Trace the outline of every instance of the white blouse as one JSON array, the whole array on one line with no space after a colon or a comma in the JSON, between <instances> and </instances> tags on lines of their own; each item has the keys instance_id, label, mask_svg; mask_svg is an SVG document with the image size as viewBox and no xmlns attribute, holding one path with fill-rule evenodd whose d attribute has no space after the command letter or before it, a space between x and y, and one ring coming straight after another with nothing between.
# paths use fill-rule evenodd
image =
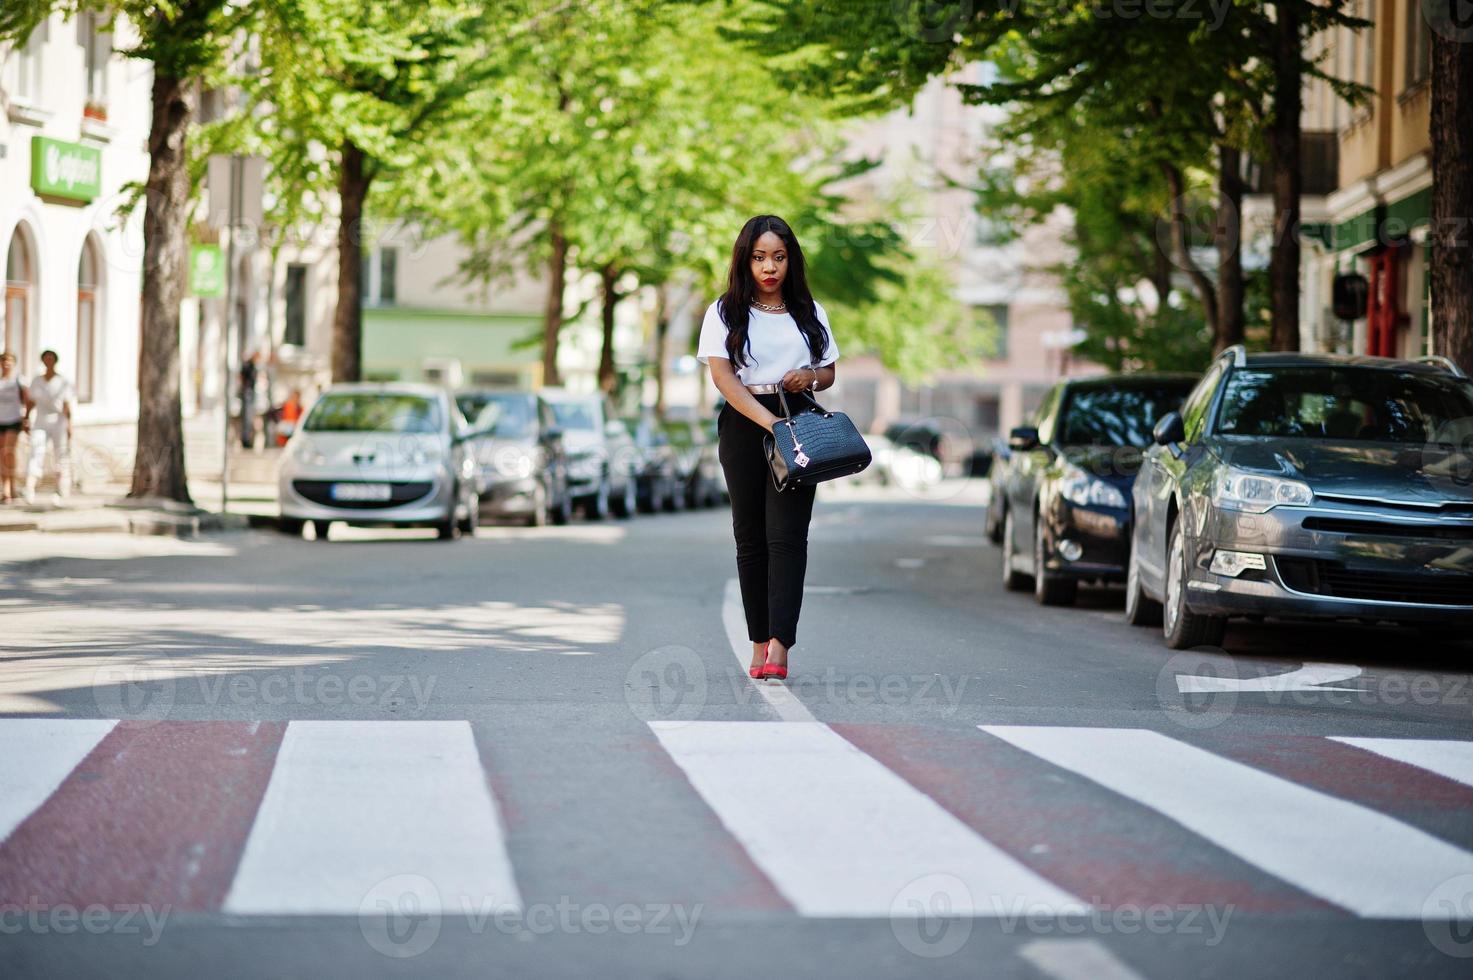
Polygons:
<instances>
[{"instance_id":1,"label":"white blouse","mask_svg":"<svg viewBox=\"0 0 1473 980\"><path fill-rule=\"evenodd\" d=\"M746 354L747 362L738 372L739 380L746 385L779 383L788 371L812 366L812 356L806 339L791 313L768 313L753 307L748 328L749 350ZM708 307L701 327L697 348L697 357L701 364L708 364L710 357L730 358L726 347L727 327L720 315L718 299ZM825 309L815 301L815 311L827 334L827 345L818 366L826 366L835 362L839 353Z\"/></svg>"}]
</instances>

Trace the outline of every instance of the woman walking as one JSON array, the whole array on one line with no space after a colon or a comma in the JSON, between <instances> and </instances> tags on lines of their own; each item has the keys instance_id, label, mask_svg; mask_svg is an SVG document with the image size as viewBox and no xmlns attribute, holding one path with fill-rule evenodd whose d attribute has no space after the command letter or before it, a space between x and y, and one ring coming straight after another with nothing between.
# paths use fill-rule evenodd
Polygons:
<instances>
[{"instance_id":1,"label":"woman walking","mask_svg":"<svg viewBox=\"0 0 1473 980\"><path fill-rule=\"evenodd\" d=\"M789 410L798 412L813 402L805 393L826 389L834 383L838 351L824 309L812 298L806 279L803 253L791 228L780 218L764 214L748 221L735 241L726 292L707 309L699 337L697 358L709 366L712 380L726 400L717 417L718 452L730 492L739 584L753 653L749 672L753 677L785 679L789 652L795 641L806 569L808 529L815 497L815 486L796 486L777 492L766 460L763 439L781 419L779 388L798 397L788 397Z\"/></svg>"},{"instance_id":2,"label":"woman walking","mask_svg":"<svg viewBox=\"0 0 1473 980\"><path fill-rule=\"evenodd\" d=\"M7 504L16 500L17 464L17 449L21 432L28 428L29 396L25 381L18 373L16 356L10 351L0 352L0 503Z\"/></svg>"}]
</instances>

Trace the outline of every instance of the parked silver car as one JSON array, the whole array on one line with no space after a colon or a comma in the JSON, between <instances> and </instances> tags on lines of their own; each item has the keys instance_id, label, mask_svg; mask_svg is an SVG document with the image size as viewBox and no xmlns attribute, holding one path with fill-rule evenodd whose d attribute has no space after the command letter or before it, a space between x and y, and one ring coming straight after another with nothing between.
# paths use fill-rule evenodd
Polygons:
<instances>
[{"instance_id":1,"label":"parked silver car","mask_svg":"<svg viewBox=\"0 0 1473 980\"><path fill-rule=\"evenodd\" d=\"M470 442L475 433L446 391L431 385L397 384L337 384L322 394L288 443L278 473L280 529L298 535L308 521L314 524L318 540L325 540L332 521L370 527L434 527L443 541L476 531L479 505L475 463Z\"/></svg>"},{"instance_id":2,"label":"parked silver car","mask_svg":"<svg viewBox=\"0 0 1473 980\"><path fill-rule=\"evenodd\" d=\"M622 519L633 516L637 508L637 471L640 455L626 426L613 410L608 398L600 393L576 393L560 387L545 387L539 393L552 407L566 453L569 491L589 519L604 519L611 512Z\"/></svg>"},{"instance_id":3,"label":"parked silver car","mask_svg":"<svg viewBox=\"0 0 1473 980\"><path fill-rule=\"evenodd\" d=\"M473 441L479 472L478 487L483 514L490 517L515 516L531 526L569 523L572 511L561 432L556 424L553 409L535 392L507 389L474 389L456 393L455 402L479 434Z\"/></svg>"},{"instance_id":4,"label":"parked silver car","mask_svg":"<svg viewBox=\"0 0 1473 980\"><path fill-rule=\"evenodd\" d=\"M1126 617L1132 623L1162 622L1166 643L1173 648L1220 644L1228 616L1278 616L1416 624L1436 632L1473 623L1473 456L1473 385L1450 361L1413 361L1317 354L1246 354L1239 346L1221 354L1181 407L1160 420L1133 489L1134 530L1127 580Z\"/></svg>"}]
</instances>

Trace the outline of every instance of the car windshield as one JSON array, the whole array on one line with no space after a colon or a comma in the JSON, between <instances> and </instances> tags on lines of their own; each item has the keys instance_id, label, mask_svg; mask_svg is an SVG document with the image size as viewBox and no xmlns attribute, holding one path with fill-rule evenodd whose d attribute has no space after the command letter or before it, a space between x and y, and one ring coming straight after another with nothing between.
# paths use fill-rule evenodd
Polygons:
<instances>
[{"instance_id":1,"label":"car windshield","mask_svg":"<svg viewBox=\"0 0 1473 980\"><path fill-rule=\"evenodd\" d=\"M584 402L553 402L552 406L557 423L561 427L566 430L597 430L597 420L591 404Z\"/></svg>"},{"instance_id":2,"label":"car windshield","mask_svg":"<svg viewBox=\"0 0 1473 980\"><path fill-rule=\"evenodd\" d=\"M535 405L531 398L517 394L497 395L482 395L461 395L457 400L462 411L475 427L497 437L518 438L531 435L535 427Z\"/></svg>"},{"instance_id":3,"label":"car windshield","mask_svg":"<svg viewBox=\"0 0 1473 980\"><path fill-rule=\"evenodd\" d=\"M318 400L304 424L305 431L335 432L436 433L443 429L439 408L433 399L404 393L328 393Z\"/></svg>"},{"instance_id":4,"label":"car windshield","mask_svg":"<svg viewBox=\"0 0 1473 980\"><path fill-rule=\"evenodd\" d=\"M1062 418L1056 443L1071 446L1115 446L1146 447L1152 443L1152 429L1159 418L1179 408L1192 386L1190 380L1177 383L1095 385L1078 387L1071 390Z\"/></svg>"},{"instance_id":5,"label":"car windshield","mask_svg":"<svg viewBox=\"0 0 1473 980\"><path fill-rule=\"evenodd\" d=\"M1216 432L1224 435L1418 443L1453 440L1453 430L1465 428L1473 417L1473 384L1447 375L1360 367L1291 366L1287 367L1237 369L1229 377L1218 416Z\"/></svg>"}]
</instances>

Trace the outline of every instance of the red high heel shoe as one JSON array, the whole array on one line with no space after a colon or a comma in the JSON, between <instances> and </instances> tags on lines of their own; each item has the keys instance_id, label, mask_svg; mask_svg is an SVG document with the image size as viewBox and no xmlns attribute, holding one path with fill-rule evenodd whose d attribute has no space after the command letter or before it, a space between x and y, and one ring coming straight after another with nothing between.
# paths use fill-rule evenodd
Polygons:
<instances>
[{"instance_id":1,"label":"red high heel shoe","mask_svg":"<svg viewBox=\"0 0 1473 980\"><path fill-rule=\"evenodd\" d=\"M764 663L761 675L762 679L774 679L781 680L786 679L788 672L788 666L784 664Z\"/></svg>"},{"instance_id":2,"label":"red high heel shoe","mask_svg":"<svg viewBox=\"0 0 1473 980\"><path fill-rule=\"evenodd\" d=\"M767 666L764 660L764 663L756 666L749 666L749 676L755 679L759 679L764 676L764 672ZM764 644L764 659L767 651L767 644Z\"/></svg>"}]
</instances>

